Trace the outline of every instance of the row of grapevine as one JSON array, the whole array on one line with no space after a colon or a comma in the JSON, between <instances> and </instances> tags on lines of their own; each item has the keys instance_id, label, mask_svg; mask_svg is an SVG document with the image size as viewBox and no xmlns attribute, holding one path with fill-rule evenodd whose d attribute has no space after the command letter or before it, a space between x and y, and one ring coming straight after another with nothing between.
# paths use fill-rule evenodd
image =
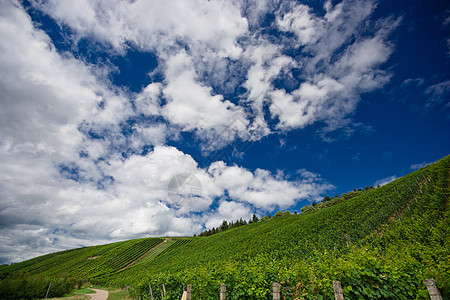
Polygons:
<instances>
[{"instance_id":1,"label":"row of grapevine","mask_svg":"<svg viewBox=\"0 0 450 300\"><path fill-rule=\"evenodd\" d=\"M77 269L73 270L74 274L91 278L110 273L113 273L133 262L164 240L160 238L146 238L148 239L134 240L130 241L127 243L114 248L97 258L90 260L81 267Z\"/></svg>"},{"instance_id":2,"label":"row of grapevine","mask_svg":"<svg viewBox=\"0 0 450 300\"><path fill-rule=\"evenodd\" d=\"M174 241L176 242L171 245L163 252L160 254L162 255L167 252L169 252L180 247L184 245L186 245L191 242L191 239L185 238L181 239L178 239Z\"/></svg>"},{"instance_id":3,"label":"row of grapevine","mask_svg":"<svg viewBox=\"0 0 450 300\"><path fill-rule=\"evenodd\" d=\"M191 240L190 238L173 238L175 239L170 238L172 239L167 239L160 245L159 246L144 257L138 262L138 265L145 264L159 256L167 253L184 245L188 244Z\"/></svg>"},{"instance_id":4,"label":"row of grapevine","mask_svg":"<svg viewBox=\"0 0 450 300\"><path fill-rule=\"evenodd\" d=\"M110 250L128 242L118 242L118 243L74 249L49 254L22 262L10 265L3 268L3 273L12 273L18 270L32 274L52 275L76 268L80 265L88 262L87 258L101 255Z\"/></svg>"},{"instance_id":5,"label":"row of grapevine","mask_svg":"<svg viewBox=\"0 0 450 300\"><path fill-rule=\"evenodd\" d=\"M114 243L106 245L79 248L46 255L24 262L3 267L1 271L3 277L18 271L25 273L45 275L47 276L65 273L84 278L88 278L101 275L107 273L112 273L126 266L140 257L165 239L160 238L147 238Z\"/></svg>"}]
</instances>

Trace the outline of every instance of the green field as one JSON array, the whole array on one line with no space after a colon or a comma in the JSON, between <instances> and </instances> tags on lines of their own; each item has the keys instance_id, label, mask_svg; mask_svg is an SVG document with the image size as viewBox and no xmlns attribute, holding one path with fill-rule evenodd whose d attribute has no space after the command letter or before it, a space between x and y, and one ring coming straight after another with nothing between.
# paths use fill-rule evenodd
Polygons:
<instances>
[{"instance_id":1,"label":"green field","mask_svg":"<svg viewBox=\"0 0 450 300\"><path fill-rule=\"evenodd\" d=\"M96 284L122 287L126 285L134 288L132 294L135 298L149 299L149 281L152 286L154 299L160 299L162 283L167 291L166 299L180 299L185 284L192 284L194 299L217 299L221 282L227 283L227 299L271 299L272 282L280 282L286 299L333 299L332 280L341 280L345 299L429 299L423 279L434 278L444 297L450 297L450 245L449 241L450 221L448 208L450 157L446 158L384 186L368 190L355 197L324 208L298 214L285 215L231 229L205 237L179 238L152 238L133 240L106 245L71 250L47 255L20 263L1 267L0 274L6 280L20 273L38 276L55 276L65 273L72 277Z\"/></svg>"}]
</instances>

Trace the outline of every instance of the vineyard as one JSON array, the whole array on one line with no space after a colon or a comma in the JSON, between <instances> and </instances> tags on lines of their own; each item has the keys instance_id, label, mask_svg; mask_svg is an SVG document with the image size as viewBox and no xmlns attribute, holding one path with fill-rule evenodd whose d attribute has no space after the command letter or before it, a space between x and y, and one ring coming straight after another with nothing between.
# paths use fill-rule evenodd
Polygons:
<instances>
[{"instance_id":1,"label":"vineyard","mask_svg":"<svg viewBox=\"0 0 450 300\"><path fill-rule=\"evenodd\" d=\"M332 280L339 280L342 284L345 299L428 299L424 279L434 278L444 297L450 297L450 244L449 240L450 223L448 207L450 156L384 186L369 190L355 197L322 209L260 221L205 237L179 238L148 238L65 251L47 255L17 264L0 267L0 276L5 277L20 271L34 275L56 275L66 272L75 277L84 278L92 283L104 285L134 286L132 296L143 299L150 299L149 282L153 289L154 299L160 299L160 291L163 284L167 293L165 299L180 299L187 284L192 284L193 299L217 299L221 283L227 283L227 299L270 299L272 282L279 282L285 292L284 299L330 299L333 294Z\"/></svg>"},{"instance_id":2,"label":"vineyard","mask_svg":"<svg viewBox=\"0 0 450 300\"><path fill-rule=\"evenodd\" d=\"M12 273L18 270L34 275L57 275L63 273L69 273L73 276L89 279L116 272L128 265L165 240L161 238L146 238L115 243L106 245L89 247L64 251L47 255L9 266L2 269L2 273Z\"/></svg>"}]
</instances>

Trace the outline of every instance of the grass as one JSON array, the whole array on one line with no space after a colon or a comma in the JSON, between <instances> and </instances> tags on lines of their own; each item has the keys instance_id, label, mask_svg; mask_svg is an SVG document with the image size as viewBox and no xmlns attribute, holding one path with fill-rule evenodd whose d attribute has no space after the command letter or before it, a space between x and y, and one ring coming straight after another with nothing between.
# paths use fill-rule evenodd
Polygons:
<instances>
[{"instance_id":1,"label":"grass","mask_svg":"<svg viewBox=\"0 0 450 300\"><path fill-rule=\"evenodd\" d=\"M60 299L69 300L87 300L91 298L86 294L95 294L95 291L87 288L82 288L80 289L75 289L71 291L71 293L63 297L57 298L49 298L47 299L54 300Z\"/></svg>"},{"instance_id":2,"label":"grass","mask_svg":"<svg viewBox=\"0 0 450 300\"><path fill-rule=\"evenodd\" d=\"M58 298L47 298L47 300L61 300L59 299L68 300L87 300L91 299L91 297L85 294L80 294L78 295L68 295L64 297Z\"/></svg>"},{"instance_id":3,"label":"grass","mask_svg":"<svg viewBox=\"0 0 450 300\"><path fill-rule=\"evenodd\" d=\"M48 298L48 300L89 300L90 298L91 297L87 294L95 294L95 291L91 289L85 287L80 289L75 289L69 294L63 297L57 298ZM129 297L126 290L122 289L118 289L113 287L93 286L93 288L105 290L109 292L108 299L109 300L130 300L133 299Z\"/></svg>"},{"instance_id":4,"label":"grass","mask_svg":"<svg viewBox=\"0 0 450 300\"><path fill-rule=\"evenodd\" d=\"M110 291L109 293L108 300L114 300L129 299L133 299L129 297L126 291L127 290L116 290L114 291Z\"/></svg>"},{"instance_id":5,"label":"grass","mask_svg":"<svg viewBox=\"0 0 450 300\"><path fill-rule=\"evenodd\" d=\"M71 296L73 293L73 295L82 294L93 294L97 293L93 290L86 288L82 288L80 289L75 289L71 292Z\"/></svg>"}]
</instances>

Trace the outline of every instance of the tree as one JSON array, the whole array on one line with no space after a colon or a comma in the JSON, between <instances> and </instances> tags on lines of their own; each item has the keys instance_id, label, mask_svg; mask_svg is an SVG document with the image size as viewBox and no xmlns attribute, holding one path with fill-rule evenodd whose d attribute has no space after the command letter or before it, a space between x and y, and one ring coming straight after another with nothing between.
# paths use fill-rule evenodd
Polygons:
<instances>
[{"instance_id":1,"label":"tree","mask_svg":"<svg viewBox=\"0 0 450 300\"><path fill-rule=\"evenodd\" d=\"M274 218L282 217L283 216L283 212L282 211L278 211L274 216Z\"/></svg>"},{"instance_id":2,"label":"tree","mask_svg":"<svg viewBox=\"0 0 450 300\"><path fill-rule=\"evenodd\" d=\"M225 220L223 220L222 225L220 227L220 231L224 231L228 230L229 226L227 221Z\"/></svg>"},{"instance_id":3,"label":"tree","mask_svg":"<svg viewBox=\"0 0 450 300\"><path fill-rule=\"evenodd\" d=\"M310 205L307 205L301 208L301 212L306 213L304 212L314 211L315 209L314 207Z\"/></svg>"},{"instance_id":4,"label":"tree","mask_svg":"<svg viewBox=\"0 0 450 300\"><path fill-rule=\"evenodd\" d=\"M326 202L331 200L331 199L328 195L324 197L326 198L323 199L323 202Z\"/></svg>"},{"instance_id":5,"label":"tree","mask_svg":"<svg viewBox=\"0 0 450 300\"><path fill-rule=\"evenodd\" d=\"M247 225L247 221L246 221L241 218L240 218L238 222L240 226Z\"/></svg>"},{"instance_id":6,"label":"tree","mask_svg":"<svg viewBox=\"0 0 450 300\"><path fill-rule=\"evenodd\" d=\"M253 224L254 223L259 221L259 219L257 215L255 214L253 214L252 219Z\"/></svg>"}]
</instances>

